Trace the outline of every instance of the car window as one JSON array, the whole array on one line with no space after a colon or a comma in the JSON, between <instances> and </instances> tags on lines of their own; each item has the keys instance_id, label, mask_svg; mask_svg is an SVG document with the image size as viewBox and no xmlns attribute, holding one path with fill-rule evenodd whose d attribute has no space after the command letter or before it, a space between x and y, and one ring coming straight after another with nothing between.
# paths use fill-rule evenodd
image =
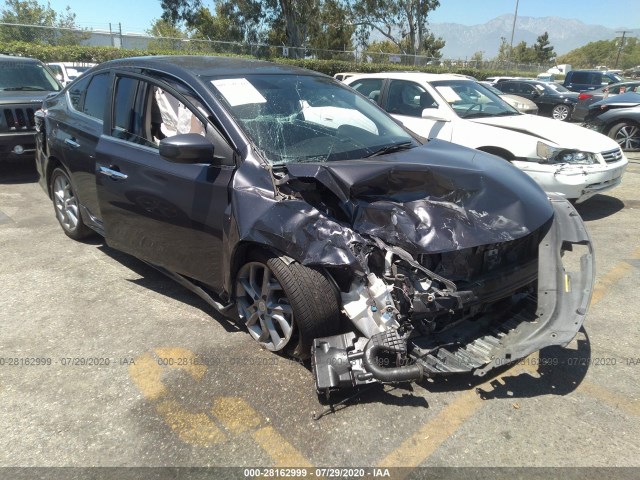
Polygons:
<instances>
[{"instance_id":1,"label":"car window","mask_svg":"<svg viewBox=\"0 0 640 480\"><path fill-rule=\"evenodd\" d=\"M410 148L419 144L414 137L374 105L340 82L315 75L285 75L256 73L232 77L205 77L212 92L267 162L277 164L359 159L389 148Z\"/></svg>"},{"instance_id":2,"label":"car window","mask_svg":"<svg viewBox=\"0 0 640 480\"><path fill-rule=\"evenodd\" d=\"M501 116L520 115L520 113L498 96L494 94L477 82L466 80L442 80L430 82L442 98L460 118L477 118Z\"/></svg>"},{"instance_id":3,"label":"car window","mask_svg":"<svg viewBox=\"0 0 640 480\"><path fill-rule=\"evenodd\" d=\"M576 71L572 73L571 78L571 83L586 84L590 84L591 82L591 76L589 72L580 72Z\"/></svg>"},{"instance_id":4,"label":"car window","mask_svg":"<svg viewBox=\"0 0 640 480\"><path fill-rule=\"evenodd\" d=\"M502 92L510 94L516 94L516 96L519 92L518 82L501 82L497 84L497 88L499 88Z\"/></svg>"},{"instance_id":5,"label":"car window","mask_svg":"<svg viewBox=\"0 0 640 480\"><path fill-rule=\"evenodd\" d=\"M207 127L201 122L190 108L173 95L159 86L126 76L117 77L113 110L114 114L113 118L112 135L119 138L156 149L162 139L180 134L195 133L205 136ZM203 107L194 97L188 100L204 111Z\"/></svg>"},{"instance_id":6,"label":"car window","mask_svg":"<svg viewBox=\"0 0 640 480\"><path fill-rule=\"evenodd\" d=\"M108 72L95 75L90 79L88 88L87 88L82 109L83 113L84 113L99 120L103 120L107 101L109 82L110 77Z\"/></svg>"},{"instance_id":7,"label":"car window","mask_svg":"<svg viewBox=\"0 0 640 480\"><path fill-rule=\"evenodd\" d=\"M129 77L117 77L113 111L113 118L112 135L124 139L130 140L140 122L136 122L136 117L138 113L135 103L140 81Z\"/></svg>"},{"instance_id":8,"label":"car window","mask_svg":"<svg viewBox=\"0 0 640 480\"><path fill-rule=\"evenodd\" d=\"M530 84L524 83L520 83L519 86L519 93L529 95L533 95L536 91L536 90L535 86Z\"/></svg>"},{"instance_id":9,"label":"car window","mask_svg":"<svg viewBox=\"0 0 640 480\"><path fill-rule=\"evenodd\" d=\"M60 86L51 73L43 64L34 62L16 61L3 61L0 67L0 90L9 91L56 91L60 90Z\"/></svg>"},{"instance_id":10,"label":"car window","mask_svg":"<svg viewBox=\"0 0 640 480\"><path fill-rule=\"evenodd\" d=\"M402 80L392 80L390 84L385 108L389 113L417 117L421 117L422 113L425 108L437 108L438 105L430 94L426 90L425 88L416 83Z\"/></svg>"},{"instance_id":11,"label":"car window","mask_svg":"<svg viewBox=\"0 0 640 480\"><path fill-rule=\"evenodd\" d=\"M363 95L366 96L375 102L378 102L380 95L382 89L383 79L372 78L368 78L355 81L354 83L350 84L351 87Z\"/></svg>"},{"instance_id":12,"label":"car window","mask_svg":"<svg viewBox=\"0 0 640 480\"><path fill-rule=\"evenodd\" d=\"M91 79L92 78L88 77L77 81L72 84L68 91L68 95L71 105L74 109L78 111L82 111L85 92Z\"/></svg>"}]
</instances>

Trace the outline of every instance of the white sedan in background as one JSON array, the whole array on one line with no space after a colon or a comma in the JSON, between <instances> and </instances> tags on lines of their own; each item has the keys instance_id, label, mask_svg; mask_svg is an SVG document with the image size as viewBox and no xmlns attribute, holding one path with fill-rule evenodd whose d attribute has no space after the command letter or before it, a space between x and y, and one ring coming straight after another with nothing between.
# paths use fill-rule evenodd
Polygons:
<instances>
[{"instance_id":1,"label":"white sedan in background","mask_svg":"<svg viewBox=\"0 0 640 480\"><path fill-rule=\"evenodd\" d=\"M479 83L453 75L412 72L384 73L359 75L348 78L344 82L376 103L411 130L424 137L441 139L494 154L509 161L532 177L547 192L557 194L579 203L598 193L611 189L620 184L628 161L616 142L606 136L569 123L558 122L553 119L522 114Z\"/></svg>"}]
</instances>

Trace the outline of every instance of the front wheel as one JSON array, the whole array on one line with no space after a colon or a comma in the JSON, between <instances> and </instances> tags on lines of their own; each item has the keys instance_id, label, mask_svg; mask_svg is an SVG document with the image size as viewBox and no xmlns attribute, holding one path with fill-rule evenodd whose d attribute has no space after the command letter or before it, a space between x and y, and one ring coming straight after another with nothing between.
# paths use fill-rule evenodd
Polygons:
<instances>
[{"instance_id":1,"label":"front wheel","mask_svg":"<svg viewBox=\"0 0 640 480\"><path fill-rule=\"evenodd\" d=\"M297 358L305 359L309 357L311 344L315 338L337 334L340 326L340 314L337 292L325 274L318 270L307 267L296 262L289 263L276 256L259 256L241 266L236 279L236 300L239 316L246 326L251 336L263 347L272 351L285 351Z\"/></svg>"},{"instance_id":2,"label":"front wheel","mask_svg":"<svg viewBox=\"0 0 640 480\"><path fill-rule=\"evenodd\" d=\"M640 149L640 126L630 121L625 121L615 125L608 131L608 136L616 141L624 151L636 151Z\"/></svg>"},{"instance_id":3,"label":"front wheel","mask_svg":"<svg viewBox=\"0 0 640 480\"><path fill-rule=\"evenodd\" d=\"M557 120L565 121L569 119L571 112L571 108L564 104L558 104L553 108L552 113L552 117Z\"/></svg>"},{"instance_id":4,"label":"front wheel","mask_svg":"<svg viewBox=\"0 0 640 480\"><path fill-rule=\"evenodd\" d=\"M61 227L66 235L75 240L80 240L86 238L94 233L83 221L79 208L79 202L72 187L70 180L66 172L61 168L57 168L52 172L51 179L51 190L56 216Z\"/></svg>"}]
</instances>

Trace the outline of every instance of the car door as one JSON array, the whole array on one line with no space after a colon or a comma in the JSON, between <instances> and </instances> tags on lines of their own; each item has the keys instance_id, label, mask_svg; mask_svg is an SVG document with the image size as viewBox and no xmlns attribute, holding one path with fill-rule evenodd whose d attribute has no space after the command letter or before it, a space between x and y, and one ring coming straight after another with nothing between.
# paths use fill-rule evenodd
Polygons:
<instances>
[{"instance_id":1,"label":"car door","mask_svg":"<svg viewBox=\"0 0 640 480\"><path fill-rule=\"evenodd\" d=\"M543 88L539 88L534 84L523 82L519 82L518 95L531 100L537 105L541 114L547 114L551 111L554 104L555 104L553 99Z\"/></svg>"},{"instance_id":2,"label":"car door","mask_svg":"<svg viewBox=\"0 0 640 480\"><path fill-rule=\"evenodd\" d=\"M53 129L52 133L63 158L81 204L88 212L93 220L98 222L101 214L98 202L95 181L95 153L99 139L103 131L103 123L106 101L110 84L110 74L106 72L101 72L80 80L70 87L67 93L68 97L59 108L55 106L51 114L60 127Z\"/></svg>"},{"instance_id":3,"label":"car door","mask_svg":"<svg viewBox=\"0 0 640 480\"><path fill-rule=\"evenodd\" d=\"M451 113L437 100L439 96L431 89L412 81L391 79L389 83L383 99L383 108L406 127L425 138L436 138L451 141Z\"/></svg>"},{"instance_id":4,"label":"car door","mask_svg":"<svg viewBox=\"0 0 640 480\"><path fill-rule=\"evenodd\" d=\"M115 80L111 108L106 120L110 125L109 133L101 137L97 150L96 181L107 244L156 265L199 281L219 291L222 284L222 254L223 220L228 204L228 186L233 173L233 150L207 118L210 113L184 85L166 83L139 76L117 73ZM202 163L173 163L159 155L159 139L182 133L196 133L202 135L214 145L215 165L213 157Z\"/></svg>"}]
</instances>

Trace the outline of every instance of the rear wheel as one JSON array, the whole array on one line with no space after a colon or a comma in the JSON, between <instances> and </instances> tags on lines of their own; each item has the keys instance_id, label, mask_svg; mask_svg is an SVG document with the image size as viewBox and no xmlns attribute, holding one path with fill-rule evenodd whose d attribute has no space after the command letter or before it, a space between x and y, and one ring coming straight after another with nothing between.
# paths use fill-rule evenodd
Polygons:
<instances>
[{"instance_id":1,"label":"rear wheel","mask_svg":"<svg viewBox=\"0 0 640 480\"><path fill-rule=\"evenodd\" d=\"M571 108L564 104L558 104L553 108L552 113L552 117L557 120L565 121L569 119L571 112Z\"/></svg>"},{"instance_id":2,"label":"rear wheel","mask_svg":"<svg viewBox=\"0 0 640 480\"><path fill-rule=\"evenodd\" d=\"M75 240L80 240L86 238L94 233L83 221L80 213L78 200L73 189L69 178L65 171L61 168L57 168L52 172L51 179L51 189L54 207L58 221L66 235Z\"/></svg>"},{"instance_id":3,"label":"rear wheel","mask_svg":"<svg viewBox=\"0 0 640 480\"><path fill-rule=\"evenodd\" d=\"M616 141L624 151L635 151L640 150L640 127L638 124L628 121L615 124L608 132L608 136Z\"/></svg>"},{"instance_id":4,"label":"rear wheel","mask_svg":"<svg viewBox=\"0 0 640 480\"><path fill-rule=\"evenodd\" d=\"M240 268L236 280L236 299L239 317L245 324L251 336L263 347L272 351L284 351L298 358L305 359L309 357L310 349L313 339L338 333L340 322L338 297L335 289L327 277L320 271L307 267L296 262L286 263L279 257L263 255L255 257Z\"/></svg>"}]
</instances>

